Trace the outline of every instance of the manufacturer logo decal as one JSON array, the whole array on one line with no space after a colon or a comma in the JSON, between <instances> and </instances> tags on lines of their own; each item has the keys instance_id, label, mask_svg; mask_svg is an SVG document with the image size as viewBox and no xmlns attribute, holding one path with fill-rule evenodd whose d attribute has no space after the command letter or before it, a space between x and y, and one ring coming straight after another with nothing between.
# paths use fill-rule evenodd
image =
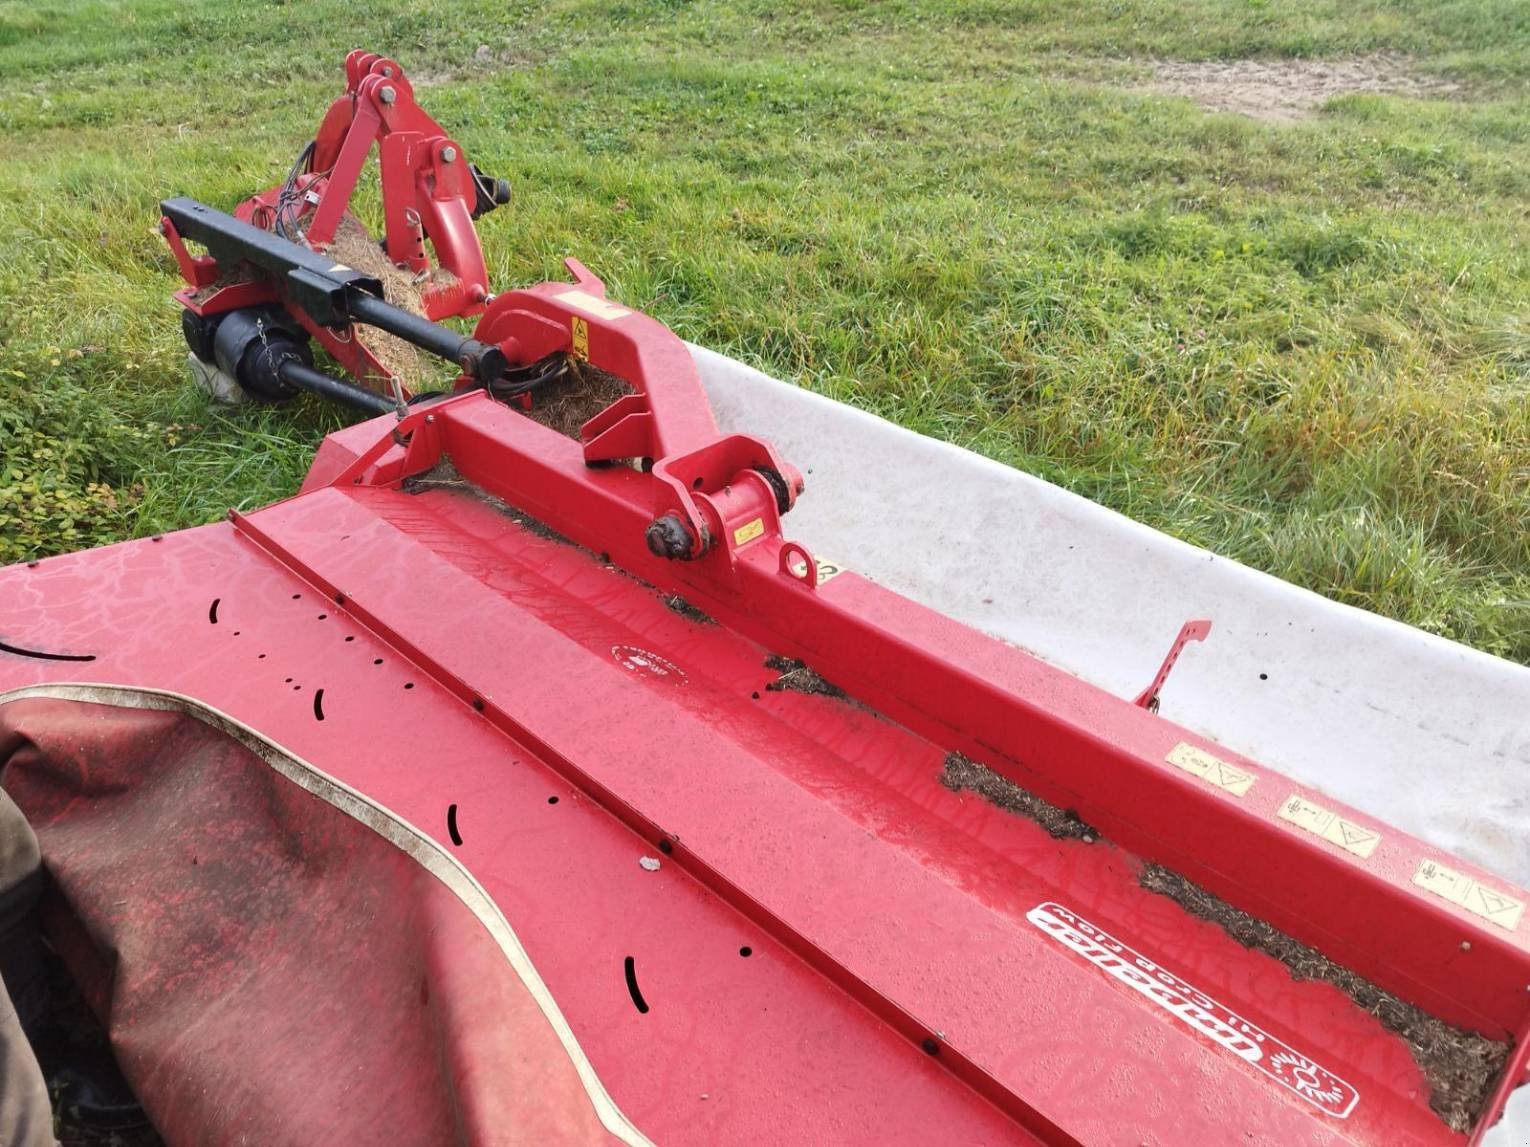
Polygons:
<instances>
[{"instance_id":1,"label":"manufacturer logo decal","mask_svg":"<svg viewBox=\"0 0 1530 1147\"><path fill-rule=\"evenodd\" d=\"M1145 997L1202 1037L1236 1056L1329 1115L1345 1119L1358 1103L1358 1093L1353 1087L1306 1056L1221 1005L1102 930L1056 903L1043 903L1026 914L1032 924L1120 984Z\"/></svg>"},{"instance_id":2,"label":"manufacturer logo decal","mask_svg":"<svg viewBox=\"0 0 1530 1147\"><path fill-rule=\"evenodd\" d=\"M742 545L763 535L766 530L762 518L756 518L734 530L734 540L736 545Z\"/></svg>"},{"instance_id":3,"label":"manufacturer logo decal","mask_svg":"<svg viewBox=\"0 0 1530 1147\"><path fill-rule=\"evenodd\" d=\"M618 663L628 670L641 675L682 684L688 679L685 672L669 660L654 652L630 645L614 645L610 651Z\"/></svg>"}]
</instances>

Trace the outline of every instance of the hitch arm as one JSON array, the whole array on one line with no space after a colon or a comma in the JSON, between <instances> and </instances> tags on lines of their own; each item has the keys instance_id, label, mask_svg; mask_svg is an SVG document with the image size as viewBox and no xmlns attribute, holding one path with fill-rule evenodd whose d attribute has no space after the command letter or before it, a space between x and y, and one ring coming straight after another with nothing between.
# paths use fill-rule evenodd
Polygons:
<instances>
[{"instance_id":1,"label":"hitch arm","mask_svg":"<svg viewBox=\"0 0 1530 1147\"><path fill-rule=\"evenodd\" d=\"M466 373L484 384L498 380L506 370L506 358L498 348L394 306L383 299L381 282L304 247L188 198L175 198L160 204L167 232L202 244L225 269L243 261L258 266L278 280L284 293L315 322L326 327L342 327L354 322L375 326L431 354L459 365Z\"/></svg>"}]
</instances>

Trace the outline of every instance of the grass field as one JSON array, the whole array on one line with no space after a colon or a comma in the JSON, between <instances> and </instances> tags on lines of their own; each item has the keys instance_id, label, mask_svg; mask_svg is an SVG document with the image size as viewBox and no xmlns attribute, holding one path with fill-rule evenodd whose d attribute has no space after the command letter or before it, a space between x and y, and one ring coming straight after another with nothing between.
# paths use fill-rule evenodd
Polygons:
<instances>
[{"instance_id":1,"label":"grass field","mask_svg":"<svg viewBox=\"0 0 1530 1147\"><path fill-rule=\"evenodd\" d=\"M563 254L576 253L625 301L648 310L684 335L805 385L1039 474L1164 530L1314 589L1526 663L1530 654L1530 7L1521 0L1101 0L824 2L785 10L762 0L198 4L142 2L0 5L0 559L12 560L200 522L292 492L334 413L315 407L212 410L186 380L169 253L151 230L159 197L186 193L223 207L279 180L340 85L344 51L358 45L390 53L432 83L422 99L485 168L512 178L518 199L480 227L498 284L558 275ZM1461 86L1450 98L1342 97L1296 125L1261 124L1141 90L1152 60L1334 57L1405 52L1415 73Z\"/></svg>"}]
</instances>

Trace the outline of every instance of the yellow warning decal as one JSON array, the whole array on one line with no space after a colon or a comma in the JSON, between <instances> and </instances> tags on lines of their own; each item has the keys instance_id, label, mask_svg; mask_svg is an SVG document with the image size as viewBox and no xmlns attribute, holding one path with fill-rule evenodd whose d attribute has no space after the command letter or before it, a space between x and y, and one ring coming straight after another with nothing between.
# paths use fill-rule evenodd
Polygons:
<instances>
[{"instance_id":1,"label":"yellow warning decal","mask_svg":"<svg viewBox=\"0 0 1530 1147\"><path fill-rule=\"evenodd\" d=\"M1251 773L1235 766L1192 744L1180 742L1165 756L1168 762L1238 797L1244 796L1253 786L1257 778Z\"/></svg>"},{"instance_id":2,"label":"yellow warning decal","mask_svg":"<svg viewBox=\"0 0 1530 1147\"><path fill-rule=\"evenodd\" d=\"M1278 815L1283 819L1361 858L1369 858L1382 840L1379 833L1340 816L1293 793L1278 809Z\"/></svg>"},{"instance_id":3,"label":"yellow warning decal","mask_svg":"<svg viewBox=\"0 0 1530 1147\"><path fill-rule=\"evenodd\" d=\"M823 584L842 573L847 571L845 567L833 561L817 558L815 562L817 573L817 580L819 585Z\"/></svg>"},{"instance_id":4,"label":"yellow warning decal","mask_svg":"<svg viewBox=\"0 0 1530 1147\"><path fill-rule=\"evenodd\" d=\"M571 325L572 354L580 360L588 360L589 355L588 332L588 325L587 320L577 317L572 317Z\"/></svg>"},{"instance_id":5,"label":"yellow warning decal","mask_svg":"<svg viewBox=\"0 0 1530 1147\"><path fill-rule=\"evenodd\" d=\"M618 319L633 313L627 309L614 304L604 299L580 290L571 290L555 296L557 300L567 305L577 308L597 317L608 320Z\"/></svg>"},{"instance_id":6,"label":"yellow warning decal","mask_svg":"<svg viewBox=\"0 0 1530 1147\"><path fill-rule=\"evenodd\" d=\"M762 518L757 518L734 530L734 541L736 545L742 545L763 535L765 527Z\"/></svg>"},{"instance_id":7,"label":"yellow warning decal","mask_svg":"<svg viewBox=\"0 0 1530 1147\"><path fill-rule=\"evenodd\" d=\"M1413 884L1484 919L1511 931L1515 930L1523 915L1526 904L1516 898L1489 888L1467 875L1456 871L1436 861L1426 858L1420 862L1412 878Z\"/></svg>"}]
</instances>

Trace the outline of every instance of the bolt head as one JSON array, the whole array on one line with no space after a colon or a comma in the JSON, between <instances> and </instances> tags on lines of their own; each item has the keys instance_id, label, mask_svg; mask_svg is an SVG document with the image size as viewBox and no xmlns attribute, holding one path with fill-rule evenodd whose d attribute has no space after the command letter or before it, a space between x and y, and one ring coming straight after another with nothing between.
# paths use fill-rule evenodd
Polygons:
<instances>
[{"instance_id":1,"label":"bolt head","mask_svg":"<svg viewBox=\"0 0 1530 1147\"><path fill-rule=\"evenodd\" d=\"M382 103L390 105L394 103L396 99L396 90L390 86L383 86L379 92L379 97Z\"/></svg>"},{"instance_id":2,"label":"bolt head","mask_svg":"<svg viewBox=\"0 0 1530 1147\"><path fill-rule=\"evenodd\" d=\"M457 150L451 146L445 146L441 152L441 160L446 163L451 163L455 161L457 157Z\"/></svg>"},{"instance_id":3,"label":"bolt head","mask_svg":"<svg viewBox=\"0 0 1530 1147\"><path fill-rule=\"evenodd\" d=\"M668 514L651 523L645 533L645 539L651 552L657 556L672 559L679 559L689 555L691 542L690 535L681 521L674 514Z\"/></svg>"}]
</instances>

